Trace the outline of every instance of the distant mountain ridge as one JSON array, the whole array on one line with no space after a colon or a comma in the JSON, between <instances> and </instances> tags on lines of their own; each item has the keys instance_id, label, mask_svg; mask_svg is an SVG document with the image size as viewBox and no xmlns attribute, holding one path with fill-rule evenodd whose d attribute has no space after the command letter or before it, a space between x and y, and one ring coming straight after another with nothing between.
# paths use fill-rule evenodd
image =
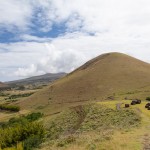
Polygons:
<instances>
[{"instance_id":1,"label":"distant mountain ridge","mask_svg":"<svg viewBox=\"0 0 150 150\"><path fill-rule=\"evenodd\" d=\"M12 81L6 82L6 84L11 85L21 85L32 84L36 84L41 83L46 84L53 81L58 79L66 75L67 74L63 72L61 73L48 73L43 75L35 76L23 79Z\"/></svg>"},{"instance_id":2,"label":"distant mountain ridge","mask_svg":"<svg viewBox=\"0 0 150 150\"><path fill-rule=\"evenodd\" d=\"M0 83L0 87L5 86L5 84L1 82Z\"/></svg>"}]
</instances>

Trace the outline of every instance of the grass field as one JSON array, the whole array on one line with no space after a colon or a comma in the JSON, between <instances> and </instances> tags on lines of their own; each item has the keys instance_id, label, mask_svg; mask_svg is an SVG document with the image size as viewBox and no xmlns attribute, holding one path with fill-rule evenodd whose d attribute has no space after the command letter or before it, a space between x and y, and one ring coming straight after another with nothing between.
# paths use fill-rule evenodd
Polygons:
<instances>
[{"instance_id":1,"label":"grass field","mask_svg":"<svg viewBox=\"0 0 150 150\"><path fill-rule=\"evenodd\" d=\"M80 130L76 133L70 135L72 136L68 138L72 138L72 141L67 142L68 135L62 135L60 139L52 140L45 142L40 149L45 150L98 150L108 150L106 149L113 150L141 150L148 146L147 138L148 139L150 135L148 131L149 131L150 127L150 111L146 109L145 108L145 104L148 102L143 100L141 104L136 104L138 105L131 106L128 108L124 108L124 104L130 104L132 100L112 100L114 101L97 102L96 105L98 105L106 107L111 109L112 110L116 111L116 104L121 103L122 103L121 108L121 113L126 113L123 111L127 111L129 110L133 111L142 118L141 119L140 124L134 127L129 126L125 127L124 125L124 128L118 125L116 127L113 125L116 129L110 127L109 126L107 130L105 129L101 130L95 129L97 130L87 130L83 132L79 132ZM60 118L64 120L67 118L69 119L67 119L71 124L75 124L70 122L76 120L76 117L73 115L71 118L71 113L68 112L68 114L63 113L64 117L60 115L62 113L60 113L50 116L45 117L46 125L47 126L49 125L52 120L56 120L57 116L60 120ZM97 124L101 125L101 124L98 119L93 119L88 122L89 121L86 117L83 123L82 121L81 127L80 128L86 127L84 126L90 125L90 129L93 125ZM90 117L97 114L97 116L101 118L103 120L103 124L106 125L106 120L102 118L100 111L98 112L100 113L97 112L93 114L91 112ZM59 124L63 125L58 120ZM105 115L107 114L103 109ZM90 124L93 122L94 120L94 124ZM118 117L121 118L120 114ZM129 120L129 118L126 119ZM112 120L111 123L113 122Z\"/></svg>"},{"instance_id":2,"label":"grass field","mask_svg":"<svg viewBox=\"0 0 150 150\"><path fill-rule=\"evenodd\" d=\"M124 108L124 104L130 104L131 102L131 100L122 100L120 101L103 102L103 104L104 104L111 108L116 109L116 104L119 102L123 103L121 109L133 109L139 113L141 117L142 118L141 123L139 127L131 130L119 131L116 132L113 136L112 140L110 141L106 141L101 143L100 146L101 148L99 149L106 149L106 147L109 147L110 150L141 150L147 145L144 145L145 136L149 136L149 132L148 131L150 127L150 111L146 109L145 108L145 104L148 102L143 100L141 104L134 105L129 108Z\"/></svg>"},{"instance_id":3,"label":"grass field","mask_svg":"<svg viewBox=\"0 0 150 150\"><path fill-rule=\"evenodd\" d=\"M56 124L61 125L65 130L65 134L59 133L59 126L53 129L57 131L60 137L52 140L47 139L41 146L40 150L76 150L107 150L108 148L111 150L141 150L147 146L147 142L150 136L149 132L150 126L150 111L145 108L146 100L144 100L145 94L141 104L133 105L128 108L124 108L124 104L130 104L132 100L122 100L122 95L116 93L117 100L106 100L102 102L96 102L92 103L88 102L86 104L81 102L74 104L73 102L72 107L70 104L66 105L59 104L50 110L49 109L50 107L45 106L45 108L39 108L36 110L42 110L45 115L42 119L47 130L50 126L50 125L53 120L57 120ZM112 115L104 109L103 107L116 111L116 104L122 103L121 108L118 112L122 111L122 115L126 113L123 111L133 110L137 115L141 117L141 121L140 121L139 125L133 127L128 125L126 128L121 127L125 125L125 122L120 126L113 125L113 129L111 126L106 126L110 123L104 119L106 118L101 118L101 114L103 111L104 117L108 113L110 117ZM92 112L86 116L76 129L72 134L68 133L68 130L72 129L78 121L78 119L75 113L70 112L69 107L73 108L77 106L87 105L91 104L91 106L95 103L98 106L100 106L98 111ZM22 110L18 113L14 113L0 112L0 120L5 121L13 117L16 117L24 114L28 114L31 110ZM98 129L90 130L87 128L91 128L96 125L100 126L100 125L104 124L106 128L99 130ZM122 117L120 116L121 114L114 114L113 116L119 115L117 119ZM54 110L58 112L50 114L50 112L53 112ZM132 94L135 98L137 93ZM114 122L112 118L111 123ZM126 120L130 120L128 117ZM127 117L129 116L122 116ZM95 118L92 117L95 116ZM85 129L87 130L82 130Z\"/></svg>"},{"instance_id":4,"label":"grass field","mask_svg":"<svg viewBox=\"0 0 150 150\"><path fill-rule=\"evenodd\" d=\"M73 124L74 126L78 120L76 114L69 111L69 110L59 114L56 114L50 117L46 117L45 120L47 128L48 128L51 123L51 122L55 120L57 122L55 122L58 126L52 130L54 132L53 135L58 132L60 138L58 138L48 141L44 143L41 149L46 150L44 149L61 150L77 150L79 149L84 150L90 149L88 150L99 149L101 150L108 149L108 147L113 150L119 150L123 147L128 150L129 149L130 150L131 148L136 150L140 147L142 147L141 143L140 142L142 141L135 140L134 142L134 138L140 137L140 135L135 135L137 129L138 131L141 127L141 123L136 125L136 121L131 122L137 117L134 118L134 114L130 114L130 110L132 111L132 109L128 109L117 111L116 110L116 103L118 103L118 101L115 101L111 102L100 102L96 104L96 107L90 108L89 112L87 113L82 121L78 126L77 130L71 134L68 133L68 128L71 129L73 128ZM139 117L140 115L138 111L137 113L134 107L133 109L137 114ZM60 126L58 125L62 125L61 126L65 132L61 130L59 130ZM130 137L130 139L125 141L126 137ZM121 141L119 142L119 138L121 138ZM133 139L132 141L131 139L132 137ZM66 133L64 134L61 133Z\"/></svg>"}]
</instances>

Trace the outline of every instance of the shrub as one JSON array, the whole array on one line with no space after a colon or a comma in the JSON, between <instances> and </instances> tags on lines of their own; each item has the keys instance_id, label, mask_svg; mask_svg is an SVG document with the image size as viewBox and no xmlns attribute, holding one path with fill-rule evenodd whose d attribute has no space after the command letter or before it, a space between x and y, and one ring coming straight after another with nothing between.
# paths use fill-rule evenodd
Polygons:
<instances>
[{"instance_id":1,"label":"shrub","mask_svg":"<svg viewBox=\"0 0 150 150\"><path fill-rule=\"evenodd\" d=\"M30 137L24 141L24 147L23 145L24 149L25 150L32 150L32 148L38 148L38 147L42 142L43 141L42 138L37 135L35 135Z\"/></svg>"},{"instance_id":2,"label":"shrub","mask_svg":"<svg viewBox=\"0 0 150 150\"><path fill-rule=\"evenodd\" d=\"M12 100L13 99L17 99L18 98L31 96L33 93L32 91L32 93L28 93L20 94L15 94L11 95L7 98L6 99Z\"/></svg>"},{"instance_id":3,"label":"shrub","mask_svg":"<svg viewBox=\"0 0 150 150\"><path fill-rule=\"evenodd\" d=\"M0 127L2 128L13 127L19 125L23 125L29 122L32 122L37 120L43 116L43 114L39 112L35 113L33 113L26 115L28 116L24 116L17 118L12 118L8 120L10 121L6 122L0 122Z\"/></svg>"},{"instance_id":4,"label":"shrub","mask_svg":"<svg viewBox=\"0 0 150 150\"><path fill-rule=\"evenodd\" d=\"M39 112L35 113L32 113L26 116L25 118L30 121L34 121L37 120L43 116L43 114Z\"/></svg>"},{"instance_id":5,"label":"shrub","mask_svg":"<svg viewBox=\"0 0 150 150\"><path fill-rule=\"evenodd\" d=\"M1 105L0 106L0 110L4 110L16 112L20 111L20 107L19 106L9 105L3 104Z\"/></svg>"},{"instance_id":6,"label":"shrub","mask_svg":"<svg viewBox=\"0 0 150 150\"><path fill-rule=\"evenodd\" d=\"M7 94L0 92L0 96L4 97L10 95L8 94Z\"/></svg>"},{"instance_id":7,"label":"shrub","mask_svg":"<svg viewBox=\"0 0 150 150\"><path fill-rule=\"evenodd\" d=\"M19 125L18 125L14 127L9 127L4 129L0 129L0 147L3 148L10 147L16 144L20 141L23 141L27 139L35 136L36 137L40 137L41 141L44 138L45 132L43 125L40 123L36 123L37 122L33 123L27 123L23 125L25 126ZM36 139L37 141L37 138Z\"/></svg>"}]
</instances>

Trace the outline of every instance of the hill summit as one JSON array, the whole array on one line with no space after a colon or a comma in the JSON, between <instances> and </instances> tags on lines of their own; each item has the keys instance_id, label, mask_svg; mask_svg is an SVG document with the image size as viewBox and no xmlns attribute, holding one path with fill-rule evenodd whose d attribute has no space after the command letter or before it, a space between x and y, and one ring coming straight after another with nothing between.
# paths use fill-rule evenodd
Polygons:
<instances>
[{"instance_id":1,"label":"hill summit","mask_svg":"<svg viewBox=\"0 0 150 150\"><path fill-rule=\"evenodd\" d=\"M71 103L89 101L98 100L100 101L106 98L107 96L116 92L127 91L150 85L150 64L144 62L132 57L125 54L113 52L114 53L107 53L99 56L89 61L74 71L64 77L49 85L49 86L34 94L30 97L20 102L21 107L30 107L34 106L35 107L46 104L52 104Z\"/></svg>"}]
</instances>

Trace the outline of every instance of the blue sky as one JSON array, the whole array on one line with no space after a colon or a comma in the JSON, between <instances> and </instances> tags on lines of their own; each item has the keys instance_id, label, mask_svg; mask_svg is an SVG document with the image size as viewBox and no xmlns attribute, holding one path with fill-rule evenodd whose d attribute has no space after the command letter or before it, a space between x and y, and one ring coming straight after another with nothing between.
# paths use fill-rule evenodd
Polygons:
<instances>
[{"instance_id":1,"label":"blue sky","mask_svg":"<svg viewBox=\"0 0 150 150\"><path fill-rule=\"evenodd\" d=\"M138 58L147 62L150 62L150 41L149 43L150 35L150 0L128 0L124 1L116 0L75 0L77 1L64 0L0 0L0 81L5 81L18 79L43 74L49 72L55 73L56 72L70 72L92 58L103 53L115 51L125 53Z\"/></svg>"}]
</instances>

